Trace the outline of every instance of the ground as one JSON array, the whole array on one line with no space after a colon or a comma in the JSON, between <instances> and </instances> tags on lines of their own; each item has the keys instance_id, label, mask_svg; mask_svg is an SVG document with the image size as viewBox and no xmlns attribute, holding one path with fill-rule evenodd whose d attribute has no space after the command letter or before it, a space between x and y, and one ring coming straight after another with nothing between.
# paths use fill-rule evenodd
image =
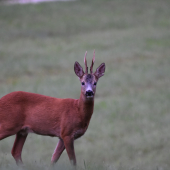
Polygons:
<instances>
[{"instance_id":1,"label":"ground","mask_svg":"<svg viewBox=\"0 0 170 170\"><path fill-rule=\"evenodd\" d=\"M167 0L145 0L141 1L131 0L116 0L112 1L106 0L97 0L85 1L81 0L72 2L53 2L34 5L18 5L8 6L0 5L0 97L10 92L20 90L37 93L60 98L79 98L80 92L80 83L73 70L75 61L78 61L84 68L83 58L86 50L88 51L87 56L88 65L90 65L94 48L96 52L95 69L104 61L106 65L106 73L99 81L97 85L94 113L91 120L90 125L85 135L75 142L75 148L79 169L102 169L125 170L129 169L140 170L170 170L170 104L170 47L170 2ZM44 170L49 169L50 160L58 140L57 138L46 137L33 134L29 134L23 149L22 157L25 164L25 170L40 169ZM16 137L12 136L0 141L0 168L12 170L17 168L10 152L15 138ZM64 151L57 165L58 169L66 169L70 166L67 154Z\"/></svg>"}]
</instances>

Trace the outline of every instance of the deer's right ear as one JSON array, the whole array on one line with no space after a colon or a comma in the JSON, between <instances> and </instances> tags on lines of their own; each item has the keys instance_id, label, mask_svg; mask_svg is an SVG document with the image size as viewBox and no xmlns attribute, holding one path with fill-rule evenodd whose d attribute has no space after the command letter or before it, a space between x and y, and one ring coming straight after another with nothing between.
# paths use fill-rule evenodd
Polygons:
<instances>
[{"instance_id":1,"label":"deer's right ear","mask_svg":"<svg viewBox=\"0 0 170 170\"><path fill-rule=\"evenodd\" d=\"M84 73L83 69L80 64L76 61L74 65L74 70L76 75L80 78L84 75Z\"/></svg>"}]
</instances>

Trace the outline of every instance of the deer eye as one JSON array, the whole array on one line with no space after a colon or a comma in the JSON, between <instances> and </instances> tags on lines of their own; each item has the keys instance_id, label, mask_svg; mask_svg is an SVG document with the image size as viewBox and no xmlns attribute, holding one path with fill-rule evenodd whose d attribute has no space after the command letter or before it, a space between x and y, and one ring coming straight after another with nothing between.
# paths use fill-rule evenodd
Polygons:
<instances>
[{"instance_id":1,"label":"deer eye","mask_svg":"<svg viewBox=\"0 0 170 170\"><path fill-rule=\"evenodd\" d=\"M94 86L95 85L98 83L94 82Z\"/></svg>"},{"instance_id":2,"label":"deer eye","mask_svg":"<svg viewBox=\"0 0 170 170\"><path fill-rule=\"evenodd\" d=\"M82 81L82 85L85 85L84 81L83 83Z\"/></svg>"}]
</instances>

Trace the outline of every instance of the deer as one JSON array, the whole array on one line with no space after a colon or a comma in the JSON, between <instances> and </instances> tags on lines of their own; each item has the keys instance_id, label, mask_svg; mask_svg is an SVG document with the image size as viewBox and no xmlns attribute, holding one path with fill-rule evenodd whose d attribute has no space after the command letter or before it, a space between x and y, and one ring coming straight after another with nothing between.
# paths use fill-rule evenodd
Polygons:
<instances>
[{"instance_id":1,"label":"deer","mask_svg":"<svg viewBox=\"0 0 170 170\"><path fill-rule=\"evenodd\" d=\"M15 91L8 94L4 96L0 99L0 140L16 134L15 141L11 153L15 160L17 165L23 165L23 162L21 156L23 146L29 133L33 133L45 136L58 137L59 139L58 143L55 149L51 159L51 164L54 165L58 160L65 148L72 166L76 168L76 158L74 148L74 141L83 135L86 131L89 125L90 120L93 113L94 107L94 99L96 90L96 86L98 81L100 77L104 75L105 69L105 63L102 63L93 74L93 67L95 60L95 51L94 49L93 57L90 69L90 73L88 73L87 60L86 61L87 50L84 57L85 69L84 73L83 69L80 64L76 61L74 65L74 70L80 81L81 85L81 91L79 99L66 98L59 98L51 97L39 94L21 91Z\"/></svg>"}]
</instances>

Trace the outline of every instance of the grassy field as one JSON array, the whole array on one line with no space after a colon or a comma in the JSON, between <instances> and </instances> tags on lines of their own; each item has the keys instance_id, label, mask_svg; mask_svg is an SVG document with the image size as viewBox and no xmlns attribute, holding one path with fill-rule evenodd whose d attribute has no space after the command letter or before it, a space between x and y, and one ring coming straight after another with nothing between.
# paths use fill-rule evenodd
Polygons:
<instances>
[{"instance_id":1,"label":"grassy field","mask_svg":"<svg viewBox=\"0 0 170 170\"><path fill-rule=\"evenodd\" d=\"M106 72L104 77L102 77L98 84L95 102L95 109L88 129L85 135L75 142L75 147L78 165L79 169L98 170L170 170L170 9L170 0L116 0L112 1L104 0L78 0L80 1L68 2L45 3L36 5L20 5L8 6L0 5L0 98L10 92L19 90L43 94L60 98L79 98L80 90L80 83L73 70L74 62L77 61L84 67L83 59L85 51L88 51L87 59L90 66L94 48L96 51L96 56L95 69L104 61L106 65ZM51 156L58 140L57 138L46 137L33 134L29 134L26 142L24 146L22 155L26 170L49 169ZM18 169L12 156L11 151L15 136L12 136L0 141L0 170L13 170ZM70 166L68 157L65 150L56 166L56 169L69 169Z\"/></svg>"}]
</instances>

